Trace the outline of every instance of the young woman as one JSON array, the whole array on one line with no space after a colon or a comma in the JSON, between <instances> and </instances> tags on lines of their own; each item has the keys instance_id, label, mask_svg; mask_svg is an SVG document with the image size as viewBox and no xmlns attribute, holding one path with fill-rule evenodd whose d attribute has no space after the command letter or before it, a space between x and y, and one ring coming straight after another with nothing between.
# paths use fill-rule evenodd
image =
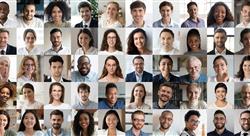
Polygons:
<instances>
[{"instance_id":1,"label":"young woman","mask_svg":"<svg viewBox=\"0 0 250 136\"><path fill-rule=\"evenodd\" d=\"M183 54L188 55L205 55L207 54L206 50L202 50L201 47L201 37L199 31L196 29L190 29L187 34L187 47L188 51Z\"/></svg>"},{"instance_id":2,"label":"young woman","mask_svg":"<svg viewBox=\"0 0 250 136\"><path fill-rule=\"evenodd\" d=\"M19 71L17 75L17 81L21 82L25 82L29 81L31 82L38 81L37 72L37 66L35 60L32 56L24 56L20 64Z\"/></svg>"},{"instance_id":3,"label":"young woman","mask_svg":"<svg viewBox=\"0 0 250 136\"><path fill-rule=\"evenodd\" d=\"M239 51L234 54L250 55L250 29L248 28L244 29L243 29L240 34L240 42L242 43L243 47L240 51Z\"/></svg>"},{"instance_id":4,"label":"young woman","mask_svg":"<svg viewBox=\"0 0 250 136\"><path fill-rule=\"evenodd\" d=\"M10 129L8 129L10 124L10 117L7 111L3 110L0 110L0 118L1 122L0 129L0 135L3 136L16 136L16 132Z\"/></svg>"},{"instance_id":5,"label":"young woman","mask_svg":"<svg viewBox=\"0 0 250 136\"><path fill-rule=\"evenodd\" d=\"M15 96L16 91L16 87L13 85L9 83L5 83L5 84L0 85L0 109L14 109L15 107L13 106L8 104L8 101Z\"/></svg>"},{"instance_id":6,"label":"young woman","mask_svg":"<svg viewBox=\"0 0 250 136\"><path fill-rule=\"evenodd\" d=\"M235 80L237 82L249 82L250 80L250 67L249 69L250 65L250 57L249 55L244 57L243 58L241 62L239 67L239 71L237 73Z\"/></svg>"}]
</instances>

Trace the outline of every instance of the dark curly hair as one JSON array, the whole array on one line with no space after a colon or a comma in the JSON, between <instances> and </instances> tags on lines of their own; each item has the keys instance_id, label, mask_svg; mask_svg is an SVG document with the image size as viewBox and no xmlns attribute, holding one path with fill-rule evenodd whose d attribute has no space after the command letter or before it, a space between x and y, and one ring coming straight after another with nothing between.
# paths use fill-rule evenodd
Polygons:
<instances>
[{"instance_id":1,"label":"dark curly hair","mask_svg":"<svg viewBox=\"0 0 250 136\"><path fill-rule=\"evenodd\" d=\"M84 114L88 115L89 119L88 134L88 136L92 136L92 135L94 132L94 128L95 128L94 124L94 120L93 115L90 115L92 114L84 110L79 110L75 116L74 117L73 126L72 130L73 128L74 135L79 136L80 136L81 131L83 131L83 128L79 125L80 117L83 113Z\"/></svg>"},{"instance_id":2,"label":"dark curly hair","mask_svg":"<svg viewBox=\"0 0 250 136\"><path fill-rule=\"evenodd\" d=\"M90 38L89 47L93 47L94 45L94 41L93 36L90 30L88 29L81 29L78 34L77 37L77 43L78 47L82 47L79 42L79 37L81 33L87 34L89 37Z\"/></svg>"},{"instance_id":3,"label":"dark curly hair","mask_svg":"<svg viewBox=\"0 0 250 136\"><path fill-rule=\"evenodd\" d=\"M187 47L188 51L192 51L193 50L189 47L188 43L188 39L192 36L195 36L199 38L197 39L201 39L201 37L199 31L196 29L190 29L187 34L187 40L186 38ZM199 43L199 50L200 48L200 44L202 43Z\"/></svg>"},{"instance_id":4,"label":"dark curly hair","mask_svg":"<svg viewBox=\"0 0 250 136\"><path fill-rule=\"evenodd\" d=\"M118 121L117 124L116 128L121 131L124 132L123 127L122 127L120 119L118 113L114 110L110 110L108 111L107 111L104 117L103 122L102 129L106 129L104 130L108 129L108 127L106 121L107 116L111 114L115 115Z\"/></svg>"},{"instance_id":5,"label":"dark curly hair","mask_svg":"<svg viewBox=\"0 0 250 136\"><path fill-rule=\"evenodd\" d=\"M33 128L35 130L41 130L41 129L38 117L37 116L35 111L33 110L26 110L22 117L20 125L18 131L25 131L26 128L25 127L24 122L23 122L26 115L26 114L30 113L34 115L36 122Z\"/></svg>"},{"instance_id":6,"label":"dark curly hair","mask_svg":"<svg viewBox=\"0 0 250 136\"><path fill-rule=\"evenodd\" d=\"M109 46L107 41L108 37L107 38L108 34L113 33L115 33L116 37L115 49L119 51L122 51L121 41L119 36L116 30L114 29L109 29L105 31L102 41L101 48L100 50L103 51L107 50L105 51L107 51L109 47Z\"/></svg>"},{"instance_id":7,"label":"dark curly hair","mask_svg":"<svg viewBox=\"0 0 250 136\"><path fill-rule=\"evenodd\" d=\"M64 1L52 1L52 3L51 1L47 7L46 6L45 13L49 21L52 21L52 11L55 6L57 6L62 12L62 21L69 20L70 18L71 12L70 14L70 9L66 2Z\"/></svg>"},{"instance_id":8,"label":"dark curly hair","mask_svg":"<svg viewBox=\"0 0 250 136\"><path fill-rule=\"evenodd\" d=\"M139 28L138 28L134 30L129 34L129 36L127 42L128 47L127 52L127 54L134 54L132 55L136 54L140 54L139 50L137 48L134 43L134 35L137 33L142 33L144 35L145 41L145 45L147 45L147 37L146 33L143 29Z\"/></svg>"},{"instance_id":9,"label":"dark curly hair","mask_svg":"<svg viewBox=\"0 0 250 136\"><path fill-rule=\"evenodd\" d=\"M240 81L243 81L245 76L244 73L243 69L243 65L245 61L250 61L250 55L248 55L244 57L243 58L241 62L239 67L239 71L237 73L236 77L240 78Z\"/></svg>"},{"instance_id":10,"label":"dark curly hair","mask_svg":"<svg viewBox=\"0 0 250 136\"><path fill-rule=\"evenodd\" d=\"M7 111L3 110L0 110L0 115L5 115L7 119L7 124L4 129L7 130L9 127L10 121L10 117Z\"/></svg>"},{"instance_id":11,"label":"dark curly hair","mask_svg":"<svg viewBox=\"0 0 250 136\"><path fill-rule=\"evenodd\" d=\"M223 6L226 10L226 16L224 20L223 21L223 22L228 21L234 21L234 19L232 13L231 14L230 10L227 5L223 2L216 2L211 8L208 14L207 19L207 26L209 26L215 23L216 21L214 17L214 13L216 8L219 6Z\"/></svg>"},{"instance_id":12,"label":"dark curly hair","mask_svg":"<svg viewBox=\"0 0 250 136\"><path fill-rule=\"evenodd\" d=\"M146 94L146 90L144 84L140 83L136 83L138 84L135 84L132 90L130 102L131 103L135 101L134 92L136 87L141 86L143 88L144 94L143 98L142 99L143 104L145 101Z\"/></svg>"}]
</instances>

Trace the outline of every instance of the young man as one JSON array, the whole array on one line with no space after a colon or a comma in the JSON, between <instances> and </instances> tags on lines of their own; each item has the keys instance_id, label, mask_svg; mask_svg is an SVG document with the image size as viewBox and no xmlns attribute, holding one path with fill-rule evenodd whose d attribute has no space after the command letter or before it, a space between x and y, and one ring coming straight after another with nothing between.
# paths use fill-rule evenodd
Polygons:
<instances>
[{"instance_id":1,"label":"young man","mask_svg":"<svg viewBox=\"0 0 250 136\"><path fill-rule=\"evenodd\" d=\"M245 1L242 5L241 8L241 12L242 22L241 20L240 24L236 25L236 27L249 28L250 28L250 2L249 1Z\"/></svg>"},{"instance_id":2,"label":"young man","mask_svg":"<svg viewBox=\"0 0 250 136\"><path fill-rule=\"evenodd\" d=\"M1 1L0 4L0 27L11 28L15 28L17 26L17 22L13 20L8 17L10 11L9 6L9 4L7 2L3 1Z\"/></svg>"},{"instance_id":3,"label":"young man","mask_svg":"<svg viewBox=\"0 0 250 136\"><path fill-rule=\"evenodd\" d=\"M249 136L250 134L250 110L246 110L242 112L241 111L239 122L241 126L242 130L238 133L234 135L236 136Z\"/></svg>"}]
</instances>

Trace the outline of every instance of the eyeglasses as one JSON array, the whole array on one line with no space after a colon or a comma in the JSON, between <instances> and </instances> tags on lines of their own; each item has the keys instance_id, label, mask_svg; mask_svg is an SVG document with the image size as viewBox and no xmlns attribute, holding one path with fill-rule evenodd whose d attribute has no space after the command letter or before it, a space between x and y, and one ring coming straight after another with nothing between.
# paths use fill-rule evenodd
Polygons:
<instances>
[{"instance_id":1,"label":"eyeglasses","mask_svg":"<svg viewBox=\"0 0 250 136\"><path fill-rule=\"evenodd\" d=\"M133 119L133 121L138 122L145 122L145 120L143 119L135 119L137 118Z\"/></svg>"},{"instance_id":2,"label":"eyeglasses","mask_svg":"<svg viewBox=\"0 0 250 136\"><path fill-rule=\"evenodd\" d=\"M200 122L199 120L190 120L191 123L194 124L198 125Z\"/></svg>"},{"instance_id":3,"label":"eyeglasses","mask_svg":"<svg viewBox=\"0 0 250 136\"><path fill-rule=\"evenodd\" d=\"M246 122L246 121L250 122L250 118L241 118L241 121Z\"/></svg>"}]
</instances>

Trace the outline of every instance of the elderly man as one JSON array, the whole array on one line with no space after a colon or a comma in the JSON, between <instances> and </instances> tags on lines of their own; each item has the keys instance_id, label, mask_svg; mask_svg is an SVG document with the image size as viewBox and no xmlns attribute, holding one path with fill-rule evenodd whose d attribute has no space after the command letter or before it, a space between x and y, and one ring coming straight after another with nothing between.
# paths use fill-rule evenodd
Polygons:
<instances>
[{"instance_id":1,"label":"elderly man","mask_svg":"<svg viewBox=\"0 0 250 136\"><path fill-rule=\"evenodd\" d=\"M10 82L9 78L8 80L9 76L10 62L10 59L6 56L0 56L0 84L3 84L7 82Z\"/></svg>"},{"instance_id":2,"label":"elderly man","mask_svg":"<svg viewBox=\"0 0 250 136\"><path fill-rule=\"evenodd\" d=\"M7 29L1 28L0 29L0 55L16 55L16 47L12 46L13 45L8 44L9 38L9 31Z\"/></svg>"},{"instance_id":3,"label":"elderly man","mask_svg":"<svg viewBox=\"0 0 250 136\"><path fill-rule=\"evenodd\" d=\"M235 109L249 109L250 107L250 83L246 83L242 86L241 91L241 100L240 102L235 104Z\"/></svg>"},{"instance_id":4,"label":"elderly man","mask_svg":"<svg viewBox=\"0 0 250 136\"><path fill-rule=\"evenodd\" d=\"M186 75L181 76L180 78L180 82L183 83L194 83L192 82L202 83L207 82L207 77L206 75L201 73L201 68L202 64L200 60L199 58L198 60L198 58L194 56L191 56L187 59L186 68L188 72L188 74Z\"/></svg>"}]
</instances>

